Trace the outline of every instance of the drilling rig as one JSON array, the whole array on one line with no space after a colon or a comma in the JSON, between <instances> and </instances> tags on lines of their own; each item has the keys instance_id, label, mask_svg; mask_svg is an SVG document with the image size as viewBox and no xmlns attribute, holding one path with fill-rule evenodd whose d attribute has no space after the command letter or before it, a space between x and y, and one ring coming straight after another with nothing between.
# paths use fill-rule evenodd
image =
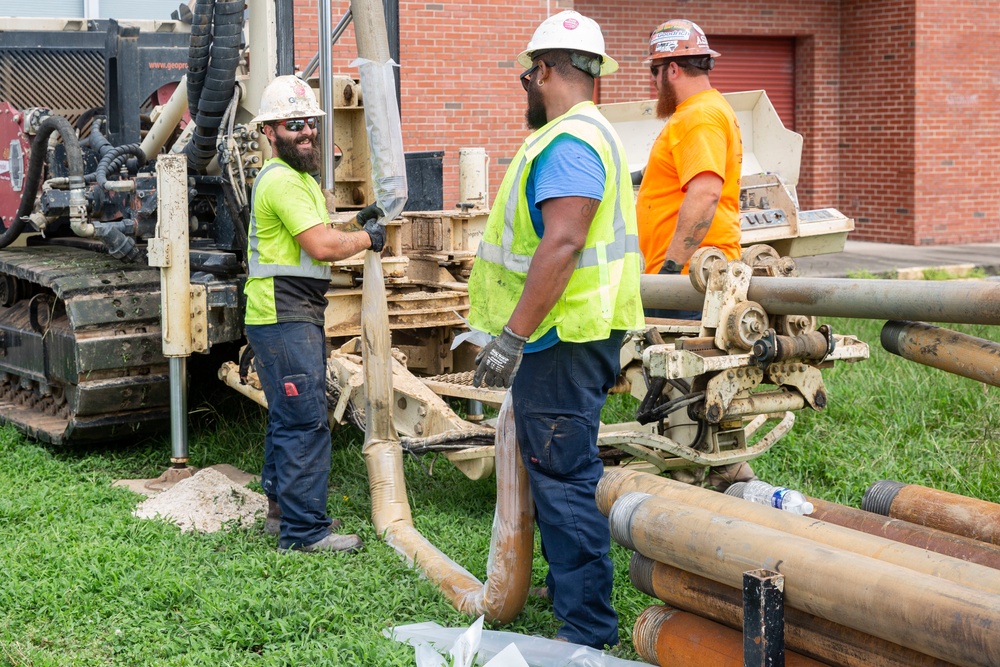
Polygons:
<instances>
[{"instance_id":1,"label":"drilling rig","mask_svg":"<svg viewBox=\"0 0 1000 667\"><path fill-rule=\"evenodd\" d=\"M200 354L243 341L242 292L250 187L270 148L251 123L261 91L279 69L282 36L293 32L274 2L196 0L187 21L107 21L0 19L5 38L0 58L0 132L5 154L0 183L0 418L40 440L58 445L127 438L164 425L179 397L170 366L178 354L194 354L192 364L219 363ZM831 208L801 212L795 192L802 137L783 128L763 90L728 95L745 135L742 217L746 250L741 267L724 270L717 253L702 253L690 274L706 316L700 326L661 322L630 337L622 352L623 379L617 391L632 393L641 403L636 422L607 425L600 439L609 465L642 465L677 475L754 458L791 428L792 410L825 405L819 367L866 356L865 344L817 326L815 318L792 313L774 316L745 297L750 276L791 277L795 272L792 257L838 251L854 223ZM493 472L492 426L459 418L446 399L499 406L503 392L471 387L472 346L452 347L469 305L465 282L487 218L485 184L470 189L469 204L456 211L404 211L391 225L382 263L394 353L394 423L410 451L440 451L473 479ZM363 85L323 71L310 82L333 111L327 129L337 150L324 161L329 208L336 223L376 200ZM328 367L331 420L363 426L364 383L359 345L363 260L360 256L334 264L325 329L333 347ZM609 120L618 125L630 159L641 166L660 127L649 102L602 106ZM252 371L244 384L233 353L217 372L226 384L265 405ZM161 215L179 205L187 222L184 258L168 253L180 243L158 228ZM166 187L158 182L158 161L179 154L187 160L182 186ZM163 342L171 308L185 340L179 352ZM754 445L747 442L763 423L777 416L778 424ZM753 351L759 345L777 349L766 370ZM677 343L670 362L648 351ZM184 274L180 282L162 280L170 272ZM762 384L775 384L773 393L760 394Z\"/></svg>"}]
</instances>

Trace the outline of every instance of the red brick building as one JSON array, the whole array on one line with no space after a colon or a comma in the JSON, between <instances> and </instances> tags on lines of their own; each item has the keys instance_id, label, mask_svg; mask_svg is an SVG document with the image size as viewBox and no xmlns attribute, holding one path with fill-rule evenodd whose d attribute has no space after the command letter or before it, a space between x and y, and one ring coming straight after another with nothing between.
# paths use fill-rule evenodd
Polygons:
<instances>
[{"instance_id":1,"label":"red brick building","mask_svg":"<svg viewBox=\"0 0 1000 667\"><path fill-rule=\"evenodd\" d=\"M653 97L647 70L642 66L649 30L667 18L684 17L700 23L714 48L722 53L711 79L723 91L766 88L787 125L805 136L798 195L803 208L834 207L857 220L854 239L917 245L1000 241L1000 181L1000 16L989 3L972 0L884 0L878 3L861 0L700 0L610 2L606 0L522 0L516 4L484 0L399 1L403 138L406 151L444 150L444 206L456 203L458 150L463 147L484 147L490 156L490 192L495 192L502 174L524 135L524 95L516 79L522 70L514 61L541 19L568 7L596 19L604 30L608 51L621 65L619 72L600 82L599 102L619 102ZM316 2L296 0L296 62L301 68L317 50ZM340 74L355 76L353 34L350 28L334 51L334 64ZM350 6L348 0L333 0L335 20Z\"/></svg>"}]
</instances>

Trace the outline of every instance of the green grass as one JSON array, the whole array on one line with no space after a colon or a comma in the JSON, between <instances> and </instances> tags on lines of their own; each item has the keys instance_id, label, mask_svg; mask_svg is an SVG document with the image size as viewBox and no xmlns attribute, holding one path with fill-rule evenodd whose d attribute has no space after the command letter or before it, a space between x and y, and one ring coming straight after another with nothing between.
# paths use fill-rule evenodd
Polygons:
<instances>
[{"instance_id":1,"label":"green grass","mask_svg":"<svg viewBox=\"0 0 1000 667\"><path fill-rule=\"evenodd\" d=\"M115 479L157 476L167 466L170 450L169 434L126 447L57 450L30 443L8 427L0 429L0 561L0 665L413 665L413 650L382 637L383 628L431 619L445 626L466 626L470 621L374 534L360 433L347 427L335 432L330 512L365 539L366 549L358 555L277 554L274 541L257 530L233 530L208 535L184 534L170 524L130 516L140 497L111 485ZM884 478L926 485L995 501L1000 500L1000 407L995 389L884 353L878 343L881 322L832 320L833 331L856 334L871 345L872 359L823 372L831 402L825 412L800 411L793 432L752 464L761 478L801 489L808 494L857 507L867 485ZM470 481L441 459L428 476L428 461L405 460L405 472L415 525L436 546L480 579L485 578L495 495L495 480ZM257 474L261 469L264 411L226 390L216 395L191 398L190 445L193 466L228 463ZM627 656L631 656L631 626L637 616L653 600L636 591L628 581L628 552L615 544L616 585L614 596ZM530 598L520 617L505 630L551 637L558 626L546 601ZM998 340L997 327L952 327L973 335ZM545 568L536 546L533 585L542 584Z\"/></svg>"}]
</instances>

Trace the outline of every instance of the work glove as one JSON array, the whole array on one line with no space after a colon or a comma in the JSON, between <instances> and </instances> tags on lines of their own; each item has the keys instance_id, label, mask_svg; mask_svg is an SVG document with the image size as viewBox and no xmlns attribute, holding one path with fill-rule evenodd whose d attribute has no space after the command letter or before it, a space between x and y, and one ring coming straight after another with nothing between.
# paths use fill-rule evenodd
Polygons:
<instances>
[{"instance_id":1,"label":"work glove","mask_svg":"<svg viewBox=\"0 0 1000 667\"><path fill-rule=\"evenodd\" d=\"M255 352L251 345L247 343L242 352L239 359L239 376L240 384L246 385L250 367L255 356Z\"/></svg>"},{"instance_id":2,"label":"work glove","mask_svg":"<svg viewBox=\"0 0 1000 667\"><path fill-rule=\"evenodd\" d=\"M373 204L362 209L356 216L357 223L362 226L363 230L369 234L371 241L371 250L379 254L384 248L386 236L386 230L384 225L377 224L379 219L384 216L383 212L377 205Z\"/></svg>"},{"instance_id":3,"label":"work glove","mask_svg":"<svg viewBox=\"0 0 1000 667\"><path fill-rule=\"evenodd\" d=\"M485 386L509 388L521 362L524 346L528 339L516 334L505 325L500 336L495 338L482 348L475 358L477 369L474 375L473 382L475 387Z\"/></svg>"}]
</instances>

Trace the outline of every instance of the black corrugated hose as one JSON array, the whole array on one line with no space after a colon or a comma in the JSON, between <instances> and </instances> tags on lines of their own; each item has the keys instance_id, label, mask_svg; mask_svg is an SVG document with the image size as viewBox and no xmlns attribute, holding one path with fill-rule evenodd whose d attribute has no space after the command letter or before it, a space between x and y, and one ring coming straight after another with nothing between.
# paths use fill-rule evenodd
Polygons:
<instances>
[{"instance_id":1,"label":"black corrugated hose","mask_svg":"<svg viewBox=\"0 0 1000 667\"><path fill-rule=\"evenodd\" d=\"M207 72L212 35L211 34L212 16L215 0L197 0L193 13L188 61L187 85L189 112L192 119L196 118L198 110L198 103Z\"/></svg>"},{"instance_id":2,"label":"black corrugated hose","mask_svg":"<svg viewBox=\"0 0 1000 667\"><path fill-rule=\"evenodd\" d=\"M108 174L114 172L118 172L130 157L134 157L138 160L137 167L141 167L145 162L145 156L138 143L118 146L107 152L101 159L96 170L96 184L103 189L107 189Z\"/></svg>"},{"instance_id":3,"label":"black corrugated hose","mask_svg":"<svg viewBox=\"0 0 1000 667\"><path fill-rule=\"evenodd\" d=\"M225 1L214 0L213 20L209 62L197 103L197 114L192 114L195 124L195 130L189 143L185 148L189 167L201 172L217 154L217 138L224 114L233 97L235 86L235 77L240 58L244 17L244 0Z\"/></svg>"}]
</instances>

